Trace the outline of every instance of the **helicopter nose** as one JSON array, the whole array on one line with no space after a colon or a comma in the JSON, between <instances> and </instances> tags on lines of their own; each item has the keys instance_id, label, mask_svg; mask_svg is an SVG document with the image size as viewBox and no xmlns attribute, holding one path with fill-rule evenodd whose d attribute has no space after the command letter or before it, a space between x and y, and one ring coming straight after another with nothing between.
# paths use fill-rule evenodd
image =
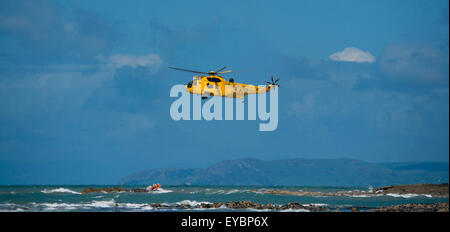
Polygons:
<instances>
[{"instance_id":1,"label":"helicopter nose","mask_svg":"<svg viewBox=\"0 0 450 232\"><path fill-rule=\"evenodd\" d=\"M189 89L192 87L192 81L191 81L187 83L186 87Z\"/></svg>"}]
</instances>

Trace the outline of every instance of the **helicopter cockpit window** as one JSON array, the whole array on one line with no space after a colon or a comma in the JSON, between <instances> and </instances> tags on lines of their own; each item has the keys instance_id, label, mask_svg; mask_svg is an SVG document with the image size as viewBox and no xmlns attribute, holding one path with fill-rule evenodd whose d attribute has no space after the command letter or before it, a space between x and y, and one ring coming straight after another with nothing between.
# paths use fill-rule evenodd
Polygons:
<instances>
[{"instance_id":1,"label":"helicopter cockpit window","mask_svg":"<svg viewBox=\"0 0 450 232\"><path fill-rule=\"evenodd\" d=\"M190 81L189 83L188 81L187 87L190 88L192 87L192 81Z\"/></svg>"},{"instance_id":2,"label":"helicopter cockpit window","mask_svg":"<svg viewBox=\"0 0 450 232\"><path fill-rule=\"evenodd\" d=\"M221 82L221 80L219 78L211 77L206 78L208 79L208 81L215 82L218 83L216 82Z\"/></svg>"}]
</instances>

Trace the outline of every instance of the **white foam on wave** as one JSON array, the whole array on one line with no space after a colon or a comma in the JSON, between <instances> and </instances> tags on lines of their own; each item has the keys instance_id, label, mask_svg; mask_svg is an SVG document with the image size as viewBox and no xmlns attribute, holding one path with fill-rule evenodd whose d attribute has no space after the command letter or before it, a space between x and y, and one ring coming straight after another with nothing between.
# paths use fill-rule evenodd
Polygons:
<instances>
[{"instance_id":1,"label":"white foam on wave","mask_svg":"<svg viewBox=\"0 0 450 232\"><path fill-rule=\"evenodd\" d=\"M201 202L199 202L194 200L190 201L192 200L184 200L182 201L177 202L174 204L181 205L188 205L192 207L198 206L202 204L213 204L210 202L205 202L207 201Z\"/></svg>"},{"instance_id":2,"label":"white foam on wave","mask_svg":"<svg viewBox=\"0 0 450 232\"><path fill-rule=\"evenodd\" d=\"M250 190L243 190L235 189L227 190L221 189L214 191L213 191L210 189L205 189L206 193L204 194L213 195L221 195L225 194L225 195L241 193L250 192Z\"/></svg>"},{"instance_id":3,"label":"white foam on wave","mask_svg":"<svg viewBox=\"0 0 450 232\"><path fill-rule=\"evenodd\" d=\"M237 189L233 189L225 193L226 194L228 195L231 194L243 192Z\"/></svg>"},{"instance_id":4,"label":"white foam on wave","mask_svg":"<svg viewBox=\"0 0 450 232\"><path fill-rule=\"evenodd\" d=\"M280 210L280 212L311 212L309 210L303 209L287 209L283 210Z\"/></svg>"},{"instance_id":5,"label":"white foam on wave","mask_svg":"<svg viewBox=\"0 0 450 232\"><path fill-rule=\"evenodd\" d=\"M369 197L376 197L387 196L399 198L405 198L422 197L420 196L425 197L432 198L433 196L429 194L415 194L409 193L405 194L391 193L384 194L382 193L378 193L378 191L377 190L376 194L371 195L363 194L347 195L350 197L360 198Z\"/></svg>"},{"instance_id":6,"label":"white foam on wave","mask_svg":"<svg viewBox=\"0 0 450 232\"><path fill-rule=\"evenodd\" d=\"M371 197L382 196L382 194L374 195L358 194L354 194L356 195L345 195L349 197L360 198Z\"/></svg>"},{"instance_id":7,"label":"white foam on wave","mask_svg":"<svg viewBox=\"0 0 450 232\"><path fill-rule=\"evenodd\" d=\"M57 210L61 209L68 210L82 208L86 209L91 208L109 208L117 206L114 200L115 199L112 199L108 201L94 201L87 203L72 204L66 203L42 203L38 205L46 207L46 209L51 210Z\"/></svg>"},{"instance_id":8,"label":"white foam on wave","mask_svg":"<svg viewBox=\"0 0 450 232\"><path fill-rule=\"evenodd\" d=\"M153 206L147 205L140 208L142 210L152 210L155 208L151 207Z\"/></svg>"},{"instance_id":9,"label":"white foam on wave","mask_svg":"<svg viewBox=\"0 0 450 232\"><path fill-rule=\"evenodd\" d=\"M233 189L229 191L224 194L228 194L226 195L230 194L243 193L247 193L251 191L249 190L245 190Z\"/></svg>"},{"instance_id":10,"label":"white foam on wave","mask_svg":"<svg viewBox=\"0 0 450 232\"><path fill-rule=\"evenodd\" d=\"M74 191L73 190L61 187L60 188L52 189L45 189L40 192L42 192L47 194L56 193L68 193L77 194L81 194L81 193Z\"/></svg>"},{"instance_id":11,"label":"white foam on wave","mask_svg":"<svg viewBox=\"0 0 450 232\"><path fill-rule=\"evenodd\" d=\"M41 206L45 207L44 211L45 210L51 210L49 211L58 210L73 210L78 208L82 206L81 204L77 204L61 203L42 203L38 205Z\"/></svg>"},{"instance_id":12,"label":"white foam on wave","mask_svg":"<svg viewBox=\"0 0 450 232\"><path fill-rule=\"evenodd\" d=\"M147 204L131 203L118 203L119 208L120 207L123 207L129 209L133 209L150 210L154 208L151 205Z\"/></svg>"},{"instance_id":13,"label":"white foam on wave","mask_svg":"<svg viewBox=\"0 0 450 232\"><path fill-rule=\"evenodd\" d=\"M424 196L425 197L432 198L432 195L426 194L410 194L412 193L405 194L389 193L385 195L388 195L386 196L397 197L408 198Z\"/></svg>"},{"instance_id":14,"label":"white foam on wave","mask_svg":"<svg viewBox=\"0 0 450 232\"><path fill-rule=\"evenodd\" d=\"M207 192L205 193L209 195L212 194L224 194L225 192L226 191L221 189L216 191L212 191L209 189L204 190Z\"/></svg>"},{"instance_id":15,"label":"white foam on wave","mask_svg":"<svg viewBox=\"0 0 450 232\"><path fill-rule=\"evenodd\" d=\"M10 203L0 203L0 212L11 212L20 211L24 211L27 209L25 208L21 208L24 207L18 204Z\"/></svg>"},{"instance_id":16,"label":"white foam on wave","mask_svg":"<svg viewBox=\"0 0 450 232\"><path fill-rule=\"evenodd\" d=\"M114 207L116 204L114 200L115 199L112 199L108 201L95 201L95 199L92 203L88 204L87 205L87 206L99 208L105 208Z\"/></svg>"},{"instance_id":17,"label":"white foam on wave","mask_svg":"<svg viewBox=\"0 0 450 232\"><path fill-rule=\"evenodd\" d=\"M274 210L268 209L260 209L250 208L246 208L247 211L260 212L269 212Z\"/></svg>"},{"instance_id":18,"label":"white foam on wave","mask_svg":"<svg viewBox=\"0 0 450 232\"><path fill-rule=\"evenodd\" d=\"M155 209L149 204L141 203L117 203L112 199L108 201L97 201L77 203L68 203L50 202L38 203L32 202L27 205L22 205L14 204L10 203L0 204L0 211L8 211L6 212L14 211L59 211L86 210L93 209L100 210L98 209L106 210L114 208L119 208L123 211L138 211L142 210L146 211L153 210Z\"/></svg>"},{"instance_id":19,"label":"white foam on wave","mask_svg":"<svg viewBox=\"0 0 450 232\"><path fill-rule=\"evenodd\" d=\"M159 189L151 191L148 192L150 193L157 194L168 193L173 192L172 190L168 190L161 188L159 188Z\"/></svg>"},{"instance_id":20,"label":"white foam on wave","mask_svg":"<svg viewBox=\"0 0 450 232\"><path fill-rule=\"evenodd\" d=\"M19 211L23 211L23 210L20 205L12 203L0 203L0 212L10 212Z\"/></svg>"}]
</instances>

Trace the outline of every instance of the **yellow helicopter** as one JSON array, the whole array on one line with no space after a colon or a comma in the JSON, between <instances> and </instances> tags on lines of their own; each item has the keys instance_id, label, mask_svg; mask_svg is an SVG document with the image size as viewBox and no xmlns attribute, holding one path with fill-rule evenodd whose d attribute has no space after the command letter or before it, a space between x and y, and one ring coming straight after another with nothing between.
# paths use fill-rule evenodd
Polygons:
<instances>
[{"instance_id":1,"label":"yellow helicopter","mask_svg":"<svg viewBox=\"0 0 450 232\"><path fill-rule=\"evenodd\" d=\"M281 79L274 80L273 76L271 76L271 82L265 81L269 85L262 87L254 85L245 84L241 83L236 83L232 77L228 81L218 74L224 74L231 73L233 70L224 70L228 67L224 67L216 71L203 72L179 68L171 67L167 67L175 70L203 74L207 75L202 75L194 76L193 80L187 83L186 86L187 91L193 94L197 94L202 96L202 99L206 99L211 96L218 96L236 98L244 98L246 95L251 94L265 93L268 92L276 87L281 87L277 82Z\"/></svg>"}]
</instances>

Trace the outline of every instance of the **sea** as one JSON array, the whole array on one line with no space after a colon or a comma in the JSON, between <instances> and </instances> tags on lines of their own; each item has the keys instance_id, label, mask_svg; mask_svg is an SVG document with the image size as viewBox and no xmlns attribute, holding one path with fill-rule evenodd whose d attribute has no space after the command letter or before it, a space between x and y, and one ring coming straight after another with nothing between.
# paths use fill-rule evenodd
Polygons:
<instances>
[{"instance_id":1,"label":"sea","mask_svg":"<svg viewBox=\"0 0 450 232\"><path fill-rule=\"evenodd\" d=\"M299 186L295 187L271 186L165 186L157 191L145 192L120 192L110 193L104 192L85 194L81 192L86 188L100 188L117 186L90 185L32 186L0 186L0 211L13 212L54 212L64 212L68 211L83 212L149 212L172 211L236 211L224 206L212 209L202 208L201 203L209 203L239 201L250 201L262 204L276 204L281 205L295 202L306 205L322 206L335 209L347 210L353 207L362 207L371 208L411 203L428 203L449 202L448 197L434 197L430 195L406 194L392 194L386 195L380 194L372 195L363 193L372 191L372 187L311 187ZM362 194L350 196L303 196L279 195L260 193L272 189L294 191L321 192L346 191L361 190ZM118 186L125 189L138 188L143 188L147 186ZM249 209L238 209L237 211L259 211L258 209L247 208ZM158 203L164 207L154 207L154 203ZM182 207L186 205L193 206L189 208ZM291 208L284 211L293 211Z\"/></svg>"}]
</instances>

